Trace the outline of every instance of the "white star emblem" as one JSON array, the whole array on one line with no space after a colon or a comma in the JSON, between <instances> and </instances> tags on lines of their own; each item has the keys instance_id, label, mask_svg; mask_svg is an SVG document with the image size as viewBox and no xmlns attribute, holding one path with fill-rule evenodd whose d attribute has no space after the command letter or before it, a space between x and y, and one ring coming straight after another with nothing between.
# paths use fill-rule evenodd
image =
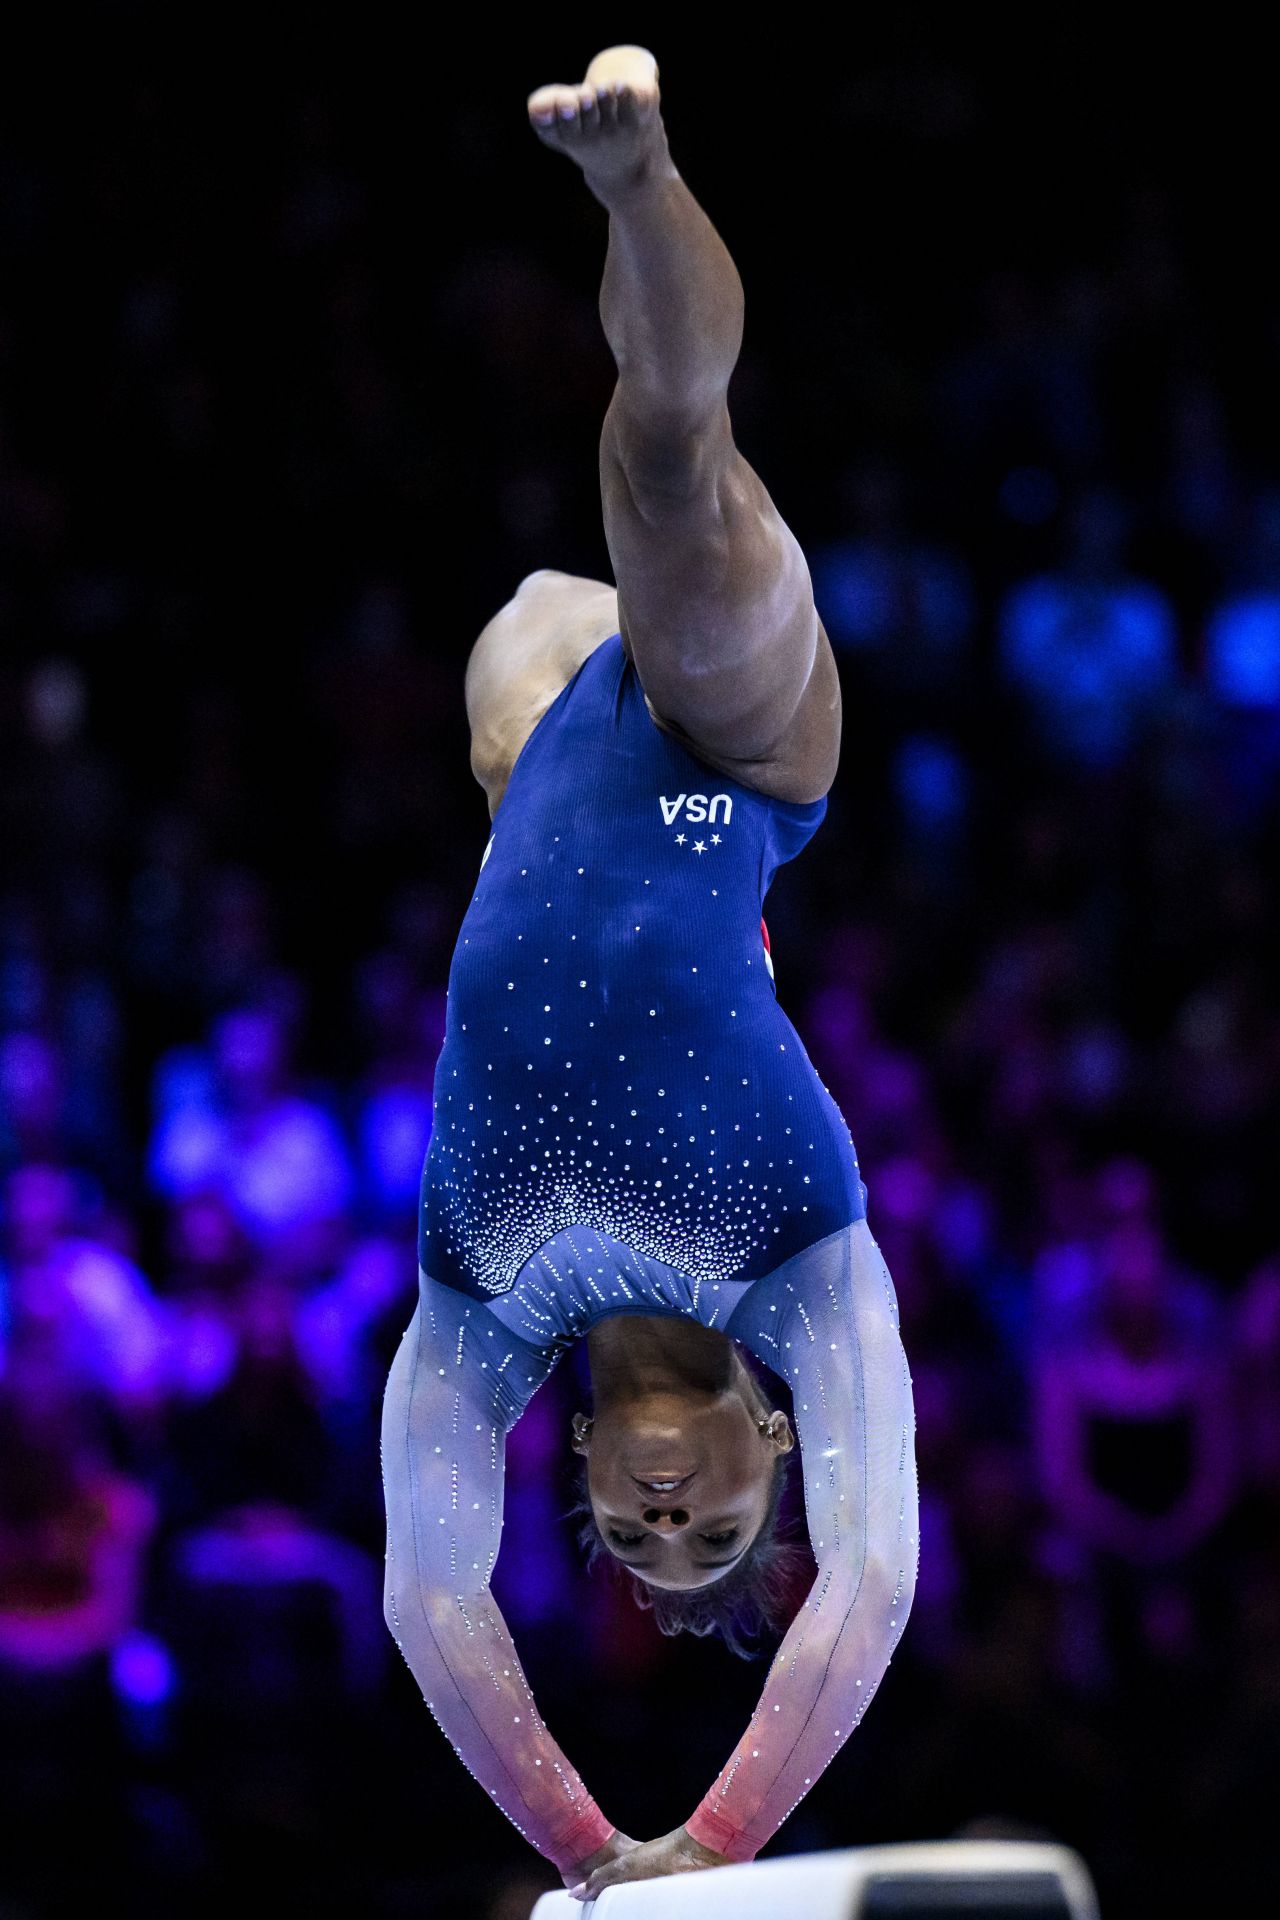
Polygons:
<instances>
[{"instance_id":1,"label":"white star emblem","mask_svg":"<svg viewBox=\"0 0 1280 1920\"><path fill-rule=\"evenodd\" d=\"M676 844L680 845L684 844L686 837L683 833L679 833L675 837Z\"/></svg>"},{"instance_id":2,"label":"white star emblem","mask_svg":"<svg viewBox=\"0 0 1280 1920\"><path fill-rule=\"evenodd\" d=\"M712 845L719 845L721 842L721 837L717 834L713 834L711 837L711 841Z\"/></svg>"},{"instance_id":3,"label":"white star emblem","mask_svg":"<svg viewBox=\"0 0 1280 1920\"><path fill-rule=\"evenodd\" d=\"M694 846L693 850L700 855L706 850L705 843L700 840L694 842Z\"/></svg>"}]
</instances>

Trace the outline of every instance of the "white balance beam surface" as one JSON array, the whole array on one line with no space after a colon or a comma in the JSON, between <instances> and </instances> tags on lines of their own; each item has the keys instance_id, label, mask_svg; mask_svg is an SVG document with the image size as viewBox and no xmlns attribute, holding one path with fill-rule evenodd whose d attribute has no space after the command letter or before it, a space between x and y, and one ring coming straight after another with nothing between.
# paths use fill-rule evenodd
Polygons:
<instances>
[{"instance_id":1,"label":"white balance beam surface","mask_svg":"<svg viewBox=\"0 0 1280 1920\"><path fill-rule=\"evenodd\" d=\"M909 1920L1090 1920L1099 1920L1096 1893L1083 1859L1068 1847L1042 1842L975 1840L929 1842L857 1848L765 1860L674 1875L610 1887L594 1901L584 1903L563 1892L548 1893L538 1900L531 1920Z\"/></svg>"}]
</instances>

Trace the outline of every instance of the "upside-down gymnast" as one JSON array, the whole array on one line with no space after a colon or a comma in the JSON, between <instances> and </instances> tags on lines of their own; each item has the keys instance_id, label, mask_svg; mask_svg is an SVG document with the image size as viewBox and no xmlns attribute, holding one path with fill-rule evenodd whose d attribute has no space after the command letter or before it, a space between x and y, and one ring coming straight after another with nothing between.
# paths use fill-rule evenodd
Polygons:
<instances>
[{"instance_id":1,"label":"upside-down gymnast","mask_svg":"<svg viewBox=\"0 0 1280 1920\"><path fill-rule=\"evenodd\" d=\"M477 639L466 672L473 769L488 798L493 827L453 957L418 1229L419 1302L390 1371L383 1416L387 1622L446 1737L499 1807L583 1899L616 1882L751 1860L857 1726L887 1667L912 1603L919 1546L913 1403L893 1284L866 1220L866 1193L848 1128L777 1000L761 906L772 876L817 830L837 764L841 716L837 672L799 545L733 441L725 397L743 333L742 285L724 245L671 162L652 55L620 46L597 55L582 84L541 87L527 103L537 137L576 163L610 219L600 310L618 374L599 449L604 525L617 586L545 571L526 579ZM792 1430L785 1411L772 1409L740 1346L791 1388L816 1580L781 1642L747 1731L699 1805L675 1832L638 1844L603 1813L541 1719L490 1586L501 1533L505 1436L566 1349L587 1337L594 1413L574 1415L570 1444L585 1460L589 1545L621 1562L665 1630L722 1626L767 1565Z\"/></svg>"}]
</instances>

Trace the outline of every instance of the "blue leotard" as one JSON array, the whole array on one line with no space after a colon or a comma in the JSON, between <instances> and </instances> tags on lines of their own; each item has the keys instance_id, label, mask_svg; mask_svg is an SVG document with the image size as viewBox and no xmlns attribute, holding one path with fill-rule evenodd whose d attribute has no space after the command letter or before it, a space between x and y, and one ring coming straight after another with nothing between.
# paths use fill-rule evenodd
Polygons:
<instances>
[{"instance_id":1,"label":"blue leotard","mask_svg":"<svg viewBox=\"0 0 1280 1920\"><path fill-rule=\"evenodd\" d=\"M801 850L824 817L826 800L799 806L771 799L705 766L651 720L634 667L615 636L590 655L539 722L519 757L498 813L450 970L446 1039L437 1067L435 1125L423 1181L419 1259L432 1276L477 1295L505 1293L527 1261L562 1227L587 1224L702 1281L751 1280L833 1229L865 1215L865 1194L848 1128L777 999L761 930L761 902L776 868Z\"/></svg>"},{"instance_id":2,"label":"blue leotard","mask_svg":"<svg viewBox=\"0 0 1280 1920\"><path fill-rule=\"evenodd\" d=\"M918 1543L912 1402L893 1286L865 1220L866 1194L849 1130L777 999L761 910L773 873L815 833L826 807L775 801L709 768L652 720L634 665L615 634L585 660L526 740L501 801L455 950L419 1222L420 1301L389 1381L382 1442L388 1513L387 1619L455 1749L524 1834L564 1868L595 1851L613 1830L541 1722L488 1584L500 1537L503 1437L560 1355L606 1313L687 1314L740 1340L790 1384L805 1472L806 1515L820 1576L780 1648L752 1725L687 1828L733 1859L752 1858L846 1737L876 1688L911 1605Z\"/></svg>"}]
</instances>

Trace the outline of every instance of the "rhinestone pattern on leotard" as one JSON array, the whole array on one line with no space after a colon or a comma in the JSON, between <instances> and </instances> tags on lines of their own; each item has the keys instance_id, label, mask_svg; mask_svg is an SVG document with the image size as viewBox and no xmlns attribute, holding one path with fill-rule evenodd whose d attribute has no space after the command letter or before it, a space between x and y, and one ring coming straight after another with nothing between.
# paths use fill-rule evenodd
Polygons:
<instances>
[{"instance_id":1,"label":"rhinestone pattern on leotard","mask_svg":"<svg viewBox=\"0 0 1280 1920\"><path fill-rule=\"evenodd\" d=\"M651 721L635 673L615 637L586 661L525 744L498 812L451 965L445 1044L437 1064L433 1134L423 1176L418 1258L431 1275L477 1295L503 1293L539 1247L567 1226L587 1225L701 1281L757 1276L864 1210L861 1183L850 1131L778 1001L761 932L761 903L775 869L809 840L826 807L775 802L702 765ZM715 819L703 834L681 826L690 807Z\"/></svg>"}]
</instances>

